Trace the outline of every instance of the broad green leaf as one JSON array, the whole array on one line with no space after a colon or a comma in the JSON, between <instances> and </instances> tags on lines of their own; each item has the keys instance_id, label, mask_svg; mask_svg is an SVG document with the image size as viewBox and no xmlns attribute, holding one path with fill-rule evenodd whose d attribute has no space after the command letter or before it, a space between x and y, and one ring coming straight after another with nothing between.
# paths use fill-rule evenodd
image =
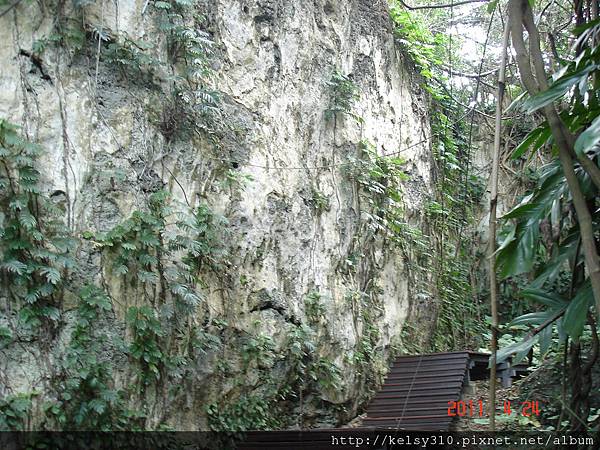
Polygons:
<instances>
[{"instance_id":1,"label":"broad green leaf","mask_svg":"<svg viewBox=\"0 0 600 450\"><path fill-rule=\"evenodd\" d=\"M593 295L590 282L586 282L586 284L581 288L568 306L564 316L563 325L565 331L573 340L577 341L582 333L587 320L587 315L593 303Z\"/></svg>"},{"instance_id":2,"label":"broad green leaf","mask_svg":"<svg viewBox=\"0 0 600 450\"><path fill-rule=\"evenodd\" d=\"M511 362L510 360L512 366L516 365L522 362L522 360L526 357L533 346L534 345L530 346L524 347L518 350L511 359ZM539 334L533 338L534 342L540 338Z\"/></svg>"},{"instance_id":3,"label":"broad green leaf","mask_svg":"<svg viewBox=\"0 0 600 450\"><path fill-rule=\"evenodd\" d=\"M552 336L553 326L554 325L550 324L539 333L540 353L543 357L547 353L550 348L552 344Z\"/></svg>"},{"instance_id":4,"label":"broad green leaf","mask_svg":"<svg viewBox=\"0 0 600 450\"><path fill-rule=\"evenodd\" d=\"M600 67L600 65L592 64L571 74L560 78L550 85L550 86L547 90L533 96L523 103L523 108L530 114L539 109L547 105L561 97L574 86L578 84L590 74L594 70Z\"/></svg>"},{"instance_id":5,"label":"broad green leaf","mask_svg":"<svg viewBox=\"0 0 600 450\"><path fill-rule=\"evenodd\" d=\"M497 261L501 269L499 275L503 278L529 272L533 267L535 256L535 250L539 235L539 230L538 226L530 226L519 224L517 228L517 236L515 240L509 243L503 251L498 253Z\"/></svg>"},{"instance_id":6,"label":"broad green leaf","mask_svg":"<svg viewBox=\"0 0 600 450\"><path fill-rule=\"evenodd\" d=\"M577 36L581 35L582 33L590 28L600 25L600 19L596 19L591 21L590 21L576 27L572 30L572 33Z\"/></svg>"},{"instance_id":7,"label":"broad green leaf","mask_svg":"<svg viewBox=\"0 0 600 450\"><path fill-rule=\"evenodd\" d=\"M598 116L592 123L577 139L574 147L575 151L578 155L586 157L585 153L591 149L600 142L600 116Z\"/></svg>"},{"instance_id":8,"label":"broad green leaf","mask_svg":"<svg viewBox=\"0 0 600 450\"><path fill-rule=\"evenodd\" d=\"M564 177L558 165L553 163L548 165L543 169L540 181L540 185L533 194L530 194L523 199L518 206L514 208L502 217L502 219L528 219L532 226L539 226L535 222L540 220L551 214L552 209L555 204L566 192L567 188Z\"/></svg>"},{"instance_id":9,"label":"broad green leaf","mask_svg":"<svg viewBox=\"0 0 600 450\"><path fill-rule=\"evenodd\" d=\"M535 343L538 336L528 336L522 340L518 342L501 349L497 353L496 362L499 363L503 362L513 354L516 353L528 352ZM513 364L517 364L517 362L513 361Z\"/></svg>"},{"instance_id":10,"label":"broad green leaf","mask_svg":"<svg viewBox=\"0 0 600 450\"><path fill-rule=\"evenodd\" d=\"M577 241L565 242L559 249L558 252L551 257L540 269L536 278L529 284L529 288L533 288L538 289L542 287L544 283L549 280L552 281L558 276L561 270L570 259L575 255L577 248Z\"/></svg>"},{"instance_id":11,"label":"broad green leaf","mask_svg":"<svg viewBox=\"0 0 600 450\"><path fill-rule=\"evenodd\" d=\"M557 294L550 293L539 289L525 289L520 293L523 298L543 304L552 308L557 312L561 309L567 307L569 303Z\"/></svg>"},{"instance_id":12,"label":"broad green leaf","mask_svg":"<svg viewBox=\"0 0 600 450\"><path fill-rule=\"evenodd\" d=\"M540 324L547 320L551 316L552 312L551 310L549 311L544 311L529 313L523 315L516 318L510 322L509 327L526 324Z\"/></svg>"},{"instance_id":13,"label":"broad green leaf","mask_svg":"<svg viewBox=\"0 0 600 450\"><path fill-rule=\"evenodd\" d=\"M535 206L530 203L532 199L534 194L530 194L523 198L523 199L519 204L507 213L501 217L502 220L527 217L527 213L532 210Z\"/></svg>"},{"instance_id":14,"label":"broad green leaf","mask_svg":"<svg viewBox=\"0 0 600 450\"><path fill-rule=\"evenodd\" d=\"M534 151L541 147L551 135L551 129L545 122L543 125L529 132L525 138L513 151L511 155L511 159L517 159L521 157L527 151L529 147L533 147Z\"/></svg>"},{"instance_id":15,"label":"broad green leaf","mask_svg":"<svg viewBox=\"0 0 600 450\"><path fill-rule=\"evenodd\" d=\"M516 109L520 108L523 102L527 97L527 92L522 92L519 96L512 101L510 105L506 108L505 113L507 113Z\"/></svg>"},{"instance_id":16,"label":"broad green leaf","mask_svg":"<svg viewBox=\"0 0 600 450\"><path fill-rule=\"evenodd\" d=\"M497 254L498 253L504 250L509 244L515 240L516 229L516 225L512 224L512 225L508 233L501 244L499 246L495 253Z\"/></svg>"}]
</instances>

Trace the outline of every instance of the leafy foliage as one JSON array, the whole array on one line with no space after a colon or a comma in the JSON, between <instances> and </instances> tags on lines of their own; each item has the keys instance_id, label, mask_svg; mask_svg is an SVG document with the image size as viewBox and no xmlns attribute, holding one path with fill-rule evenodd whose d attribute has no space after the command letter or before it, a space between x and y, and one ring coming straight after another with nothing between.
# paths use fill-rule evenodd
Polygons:
<instances>
[{"instance_id":1,"label":"leafy foliage","mask_svg":"<svg viewBox=\"0 0 600 450\"><path fill-rule=\"evenodd\" d=\"M75 54L81 53L86 44L87 40L86 32L82 26L82 21L80 17L68 17L59 12L56 16L51 32L47 35L43 36L39 39L35 40L32 45L32 53L36 55L42 55L48 47L55 48L63 48L71 50ZM78 5L75 13L81 13L81 9Z\"/></svg>"},{"instance_id":2,"label":"leafy foliage","mask_svg":"<svg viewBox=\"0 0 600 450\"><path fill-rule=\"evenodd\" d=\"M254 430L271 430L280 428L281 422L273 403L267 399L265 395L241 395L236 401L225 404L221 404L217 402L210 404L206 408L210 428L214 431L223 431L234 432Z\"/></svg>"},{"instance_id":3,"label":"leafy foliage","mask_svg":"<svg viewBox=\"0 0 600 450\"><path fill-rule=\"evenodd\" d=\"M567 336L578 342L589 319L593 303L593 296L588 278L584 269L584 258L580 250L581 234L578 221L572 216L573 202L560 163L556 159L536 171L536 184L530 193L522 199L521 203L504 216L505 226L497 254L497 260L504 279L528 273L529 281L521 292L521 297L535 301L534 311L513 319L513 324L523 324L534 327L521 341L503 349L499 354L504 359L515 352L517 361L538 342L543 353L549 351L553 330L557 330L561 344ZM580 157L589 158L598 166L598 118L600 114L598 91L594 84L600 72L600 47L593 38L600 30L600 22L596 20L576 29L575 56L572 61L565 61L547 90L524 100L521 106L530 113L560 100L559 107L560 117L572 132L579 133L574 147ZM554 146L549 124L545 121L528 134L512 155L515 159L540 151L546 146ZM593 227L597 229L600 222L598 203L598 190L584 170L577 164L575 172L584 195L592 212ZM568 283L562 282L564 278L570 279Z\"/></svg>"},{"instance_id":4,"label":"leafy foliage","mask_svg":"<svg viewBox=\"0 0 600 450\"><path fill-rule=\"evenodd\" d=\"M165 356L161 350L160 345L160 338L165 334L162 325L153 309L147 306L130 307L127 313L127 322L133 334L133 340L129 348L129 352L132 357L140 363L140 381L145 386L160 378L160 374L159 369L162 367Z\"/></svg>"},{"instance_id":5,"label":"leafy foliage","mask_svg":"<svg viewBox=\"0 0 600 450\"><path fill-rule=\"evenodd\" d=\"M402 197L402 182L408 179L403 168L405 161L399 157L380 156L372 143L364 140L359 143L359 149L362 154L360 158L350 156L346 169L348 178L357 182L365 199L369 206L369 212L364 212L370 231L374 233L379 231L393 241L401 242L397 240L405 226L403 218Z\"/></svg>"},{"instance_id":6,"label":"leafy foliage","mask_svg":"<svg viewBox=\"0 0 600 450\"><path fill-rule=\"evenodd\" d=\"M298 395L317 390L327 390L332 391L339 390L342 382L339 369L333 362L324 357L319 357L316 353L316 338L314 330L305 325L300 325L293 328L288 332L286 346L289 350L288 362L291 368L290 385L290 389Z\"/></svg>"},{"instance_id":7,"label":"leafy foliage","mask_svg":"<svg viewBox=\"0 0 600 450\"><path fill-rule=\"evenodd\" d=\"M310 204L314 209L317 213L322 213L321 212L330 210L330 201L329 197L316 188L314 186L311 190L311 197L309 201Z\"/></svg>"},{"instance_id":8,"label":"leafy foliage","mask_svg":"<svg viewBox=\"0 0 600 450\"><path fill-rule=\"evenodd\" d=\"M228 222L226 218L217 214L206 205L201 203L195 210L191 219L188 215L180 219L179 228L195 234L193 239L185 238L180 235L176 238L177 244L180 248L188 250L188 259L184 260L197 272L208 269L215 270L221 270L227 263L229 256L227 253L224 238L228 224Z\"/></svg>"},{"instance_id":9,"label":"leafy foliage","mask_svg":"<svg viewBox=\"0 0 600 450\"><path fill-rule=\"evenodd\" d=\"M171 98L165 105L161 115L159 126L164 136L169 140L179 137L190 138L193 133L202 131L213 138L222 125L218 122L221 117L219 92L210 88L210 81L214 74L212 62L215 52L215 44L209 34L199 29L205 18L196 14L194 10L195 1L189 0L154 1L153 5L157 12L158 28L167 38L167 52L174 74L169 77L171 88Z\"/></svg>"},{"instance_id":10,"label":"leafy foliage","mask_svg":"<svg viewBox=\"0 0 600 450\"><path fill-rule=\"evenodd\" d=\"M425 79L430 80L434 78L439 78L439 74L435 74L435 70L436 66L441 66L447 57L446 52L447 37L442 33L433 34L430 29L420 17L405 9L399 2L393 1L390 8L390 15L396 29L394 29L397 40L413 61L421 74ZM442 98L442 93L438 87L427 83L422 86L436 98Z\"/></svg>"},{"instance_id":11,"label":"leafy foliage","mask_svg":"<svg viewBox=\"0 0 600 450\"><path fill-rule=\"evenodd\" d=\"M327 83L331 90L330 107L326 110L325 115L326 119L331 119L338 113L349 115L359 122L362 122L362 118L352 112L353 103L360 98L359 89L351 79L349 76L345 75L337 70L335 70L331 78Z\"/></svg>"},{"instance_id":12,"label":"leafy foliage","mask_svg":"<svg viewBox=\"0 0 600 450\"><path fill-rule=\"evenodd\" d=\"M479 256L465 235L471 232L485 187L481 178L472 173L470 143L467 139L469 132L466 121L451 122L450 117L461 113L447 98L439 98L435 106L435 113L432 118L433 152L436 163L436 189L425 207L426 218L432 229L428 237L429 243L427 255L430 259L435 281L433 292L425 289L438 298L436 328L431 344L434 351L480 346L485 325L481 319L482 314L481 307L477 301L472 283L472 272Z\"/></svg>"},{"instance_id":13,"label":"leafy foliage","mask_svg":"<svg viewBox=\"0 0 600 450\"><path fill-rule=\"evenodd\" d=\"M0 270L4 274L10 296L19 302L19 314L23 323L33 328L39 327L47 319L54 323L60 319L60 295L65 272L75 264L71 255L76 244L62 220L61 212L42 192L39 186L40 175L35 162L42 152L40 147L25 140L19 135L15 126L0 118Z\"/></svg>"},{"instance_id":14,"label":"leafy foliage","mask_svg":"<svg viewBox=\"0 0 600 450\"><path fill-rule=\"evenodd\" d=\"M31 398L34 394L18 394L16 395L9 395L1 399L0 400L0 431L21 431L26 429L26 422L29 416L29 412L32 406Z\"/></svg>"},{"instance_id":15,"label":"leafy foliage","mask_svg":"<svg viewBox=\"0 0 600 450\"><path fill-rule=\"evenodd\" d=\"M55 422L60 429L89 430L112 430L142 428L139 418L125 406L126 393L113 389L114 378L111 367L111 362L103 354L107 346L114 344L106 336L95 332L95 326L112 308L111 301L103 290L93 285L87 285L81 289L77 310L76 321L65 356L61 363L62 373L54 381L57 394L56 399L45 404L45 415Z\"/></svg>"},{"instance_id":16,"label":"leafy foliage","mask_svg":"<svg viewBox=\"0 0 600 450\"><path fill-rule=\"evenodd\" d=\"M132 79L145 78L152 82L152 76L154 72L160 65L159 60L151 55L148 51L154 48L152 44L131 39L125 35L120 41L114 40L107 43L103 49L103 57L104 61L118 69L124 79Z\"/></svg>"},{"instance_id":17,"label":"leafy foliage","mask_svg":"<svg viewBox=\"0 0 600 450\"><path fill-rule=\"evenodd\" d=\"M189 320L202 300L202 296L197 289L199 271L205 267L215 269L220 267L222 254L216 246L221 244L218 226L225 224L204 205L197 208L192 214L182 214L174 224L167 223L174 215L167 192L159 191L149 196L147 211L135 210L130 217L107 232L86 235L104 250L110 261L113 273L146 297L146 305L130 307L127 313L127 322L132 332L132 341L129 348L129 355L138 362L140 388L144 387L164 376L165 371L177 371L187 364L186 359L192 356L190 352L202 352L202 342L211 347L219 344L203 330L191 325ZM191 343L185 349L185 355L177 355L166 347L167 335Z\"/></svg>"},{"instance_id":18,"label":"leafy foliage","mask_svg":"<svg viewBox=\"0 0 600 450\"><path fill-rule=\"evenodd\" d=\"M304 301L305 309L305 313L309 322L312 324L318 324L323 316L324 316L326 311L325 307L322 302L321 295L316 291L312 291L306 295Z\"/></svg>"}]
</instances>

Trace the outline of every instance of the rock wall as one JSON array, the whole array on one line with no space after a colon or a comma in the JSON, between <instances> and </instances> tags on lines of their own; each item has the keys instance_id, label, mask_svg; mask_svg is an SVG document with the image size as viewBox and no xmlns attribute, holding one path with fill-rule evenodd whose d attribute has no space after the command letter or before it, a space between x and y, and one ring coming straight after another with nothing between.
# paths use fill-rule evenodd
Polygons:
<instances>
[{"instance_id":1,"label":"rock wall","mask_svg":"<svg viewBox=\"0 0 600 450\"><path fill-rule=\"evenodd\" d=\"M169 119L175 128L183 122L176 109L167 109L171 78L180 63L169 63L165 50L169 45L158 24L162 2L106 1L51 5L23 2L0 19L0 117L21 126L21 134L47 151L40 164L45 192L64 212L65 222L76 236L106 232L146 204L149 194L163 188L171 193L175 210L204 205L227 220L217 229L224 256L218 270L203 268L197 288L203 298L193 318L222 341L219 347L190 357L183 379L171 378L169 384L181 383L186 393L168 401L157 390L129 396L129 404L144 408L147 428L163 423L178 429L208 428L206 405L217 404L220 409L248 394L267 397L260 379L268 375L277 381L279 390L290 382L288 333L306 323L314 333L315 355L339 369L341 386L318 386L285 398L282 411L290 418L285 426L335 424L353 417L363 405L394 344L399 344L406 321L427 315L427 303L416 304L417 289L404 253L380 232L367 233L368 198L349 174L348 162L361 157L360 141L370 141L378 154L395 154L404 158L403 209L406 220L418 226L423 199L431 192L428 101L410 64L396 46L384 0L329 1L263 0L201 0L189 9L204 19L182 18L214 42L208 84L220 93L219 115L213 126L176 138L169 134ZM107 256L89 240L81 239L76 252L77 267L71 271L58 331L50 346L18 330L15 303L3 296L3 323L13 329L13 341L0 350L0 395L40 391L39 401L53 397L48 384L71 333L77 284L90 277L110 294L113 310L107 319L94 325L101 334L132 338L123 321L128 307L144 302L139 290L131 289L110 269ZM153 44L146 52L161 63L150 81L137 78L103 56L108 44L128 40ZM63 41L53 45L53 7L85 24L82 48L76 51ZM336 71L347 76L358 93L349 111L328 114L332 101L332 76ZM107 347L104 357L113 362L116 387L126 387L136 378L124 349ZM271 340L273 358L245 365L241 348L266 336ZM363 348L367 325L378 329L369 336L374 348ZM44 426L43 414L39 405L32 427ZM48 42L43 52L35 49L45 37ZM306 308L318 306L316 319ZM427 328L426 320L416 326Z\"/></svg>"}]
</instances>

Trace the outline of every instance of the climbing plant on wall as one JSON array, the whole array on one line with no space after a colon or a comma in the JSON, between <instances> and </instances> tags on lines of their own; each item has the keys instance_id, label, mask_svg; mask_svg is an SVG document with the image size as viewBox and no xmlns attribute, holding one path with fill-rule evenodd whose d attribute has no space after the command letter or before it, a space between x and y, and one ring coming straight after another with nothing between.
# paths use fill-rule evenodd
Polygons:
<instances>
[{"instance_id":1,"label":"climbing plant on wall","mask_svg":"<svg viewBox=\"0 0 600 450\"><path fill-rule=\"evenodd\" d=\"M72 252L76 243L63 222L60 211L42 191L40 187L40 173L37 167L37 160L42 152L40 147L22 138L18 132L17 127L0 118L0 268L7 292L17 305L21 321L26 326L37 328L44 324L56 326L60 318L64 276L74 263Z\"/></svg>"}]
</instances>

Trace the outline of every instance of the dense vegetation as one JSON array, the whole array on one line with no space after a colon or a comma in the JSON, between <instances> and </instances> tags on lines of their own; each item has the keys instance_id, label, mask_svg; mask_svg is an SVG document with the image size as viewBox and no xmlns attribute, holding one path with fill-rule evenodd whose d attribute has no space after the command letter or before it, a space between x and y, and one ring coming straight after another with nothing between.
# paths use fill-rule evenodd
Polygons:
<instances>
[{"instance_id":1,"label":"dense vegetation","mask_svg":"<svg viewBox=\"0 0 600 450\"><path fill-rule=\"evenodd\" d=\"M501 351L497 354L500 362L512 355L512 362L517 363L527 356L536 358L537 364L562 367L562 397L549 406L545 419L548 429L567 427L572 430L590 432L598 428L598 399L593 392L598 358L598 320L600 293L598 256L599 196L598 68L600 23L597 4L586 9L581 2L543 3L512 0L506 3L496 1L468 13L465 9L443 8L443 12L430 11L420 20L433 28L444 27L448 20L473 24L488 32L484 42L480 43L480 60L472 62L459 54L454 66L443 65L442 58L436 56L435 43L443 38L429 36L413 20L405 35L417 36L426 46L424 50L408 49L427 78L436 77L443 91L433 96L449 96L452 105L471 104L467 96L474 93L471 114L476 114L480 131L493 116L489 106L493 103L495 54L499 49L503 27L508 26L514 55L510 60L506 89L512 103L504 114L501 162L505 181L516 193L514 197L505 196L500 200L508 210L500 218L501 230L495 255L500 283ZM399 7L397 15L405 21L412 14ZM466 38L453 36L459 49ZM452 74L462 82L454 87ZM450 87L442 81L450 75ZM523 39L523 27L528 37Z\"/></svg>"}]
</instances>

